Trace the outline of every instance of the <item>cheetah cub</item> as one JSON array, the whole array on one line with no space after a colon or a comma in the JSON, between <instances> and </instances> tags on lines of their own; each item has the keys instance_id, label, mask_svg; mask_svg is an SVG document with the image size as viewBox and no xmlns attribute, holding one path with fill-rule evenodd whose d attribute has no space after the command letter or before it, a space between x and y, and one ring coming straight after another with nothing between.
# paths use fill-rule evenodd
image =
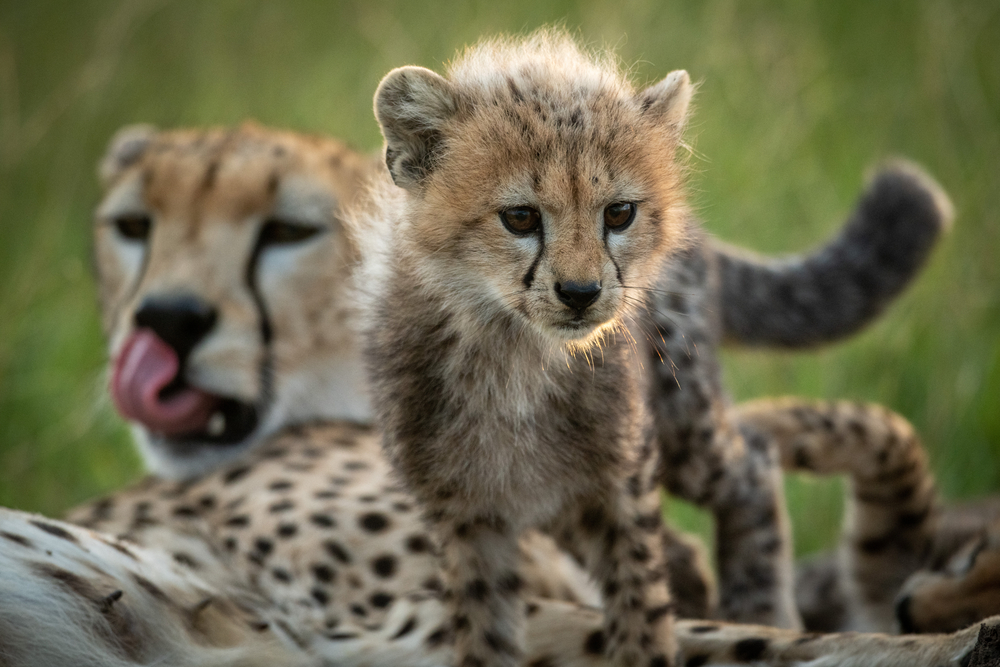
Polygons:
<instances>
[{"instance_id":1,"label":"cheetah cub","mask_svg":"<svg viewBox=\"0 0 1000 667\"><path fill-rule=\"evenodd\" d=\"M395 69L384 78L375 94L375 111L386 141L385 159L395 186L376 193L370 233L385 235L369 242L360 285L367 303L366 353L385 451L404 481L418 497L443 544L458 666L508 667L519 664L523 645L523 609L518 597L517 536L530 526L545 528L580 556L601 588L605 603L606 654L613 665L655 667L673 664L672 610L662 553L659 491L652 477L656 461L636 342L642 340L644 297L671 251L685 244L686 216L677 154L692 88L687 72L676 71L648 89L636 91L610 58L591 57L561 32L541 32L521 41L488 41L471 48L451 65L447 79L418 66Z\"/></svg>"}]
</instances>

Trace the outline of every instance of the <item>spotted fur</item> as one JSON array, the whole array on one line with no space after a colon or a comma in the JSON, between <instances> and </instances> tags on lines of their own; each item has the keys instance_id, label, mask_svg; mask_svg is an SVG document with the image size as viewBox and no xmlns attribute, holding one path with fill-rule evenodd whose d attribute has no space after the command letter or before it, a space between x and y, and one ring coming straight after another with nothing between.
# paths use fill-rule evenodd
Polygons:
<instances>
[{"instance_id":1,"label":"spotted fur","mask_svg":"<svg viewBox=\"0 0 1000 667\"><path fill-rule=\"evenodd\" d=\"M373 509L369 491L393 484L373 433L346 423L292 431L265 444L258 455L190 484L153 479L75 510L70 518L96 526L99 531L16 511L0 510L0 661L7 667L251 665L311 665L443 667L451 664L447 608L435 584L423 585L443 576L437 557L424 557L426 526L411 505ZM875 635L822 635L704 620L683 620L675 623L679 665L727 666L749 664L802 667L820 665L934 667L964 664L977 644L977 627L953 634L918 638ZM597 667L604 664L602 614L591 606L568 601L565 591L526 600L527 650L524 666ZM277 540L278 521L269 517L241 528L227 526L225 505L249 496L268 509L291 501L302 523L315 527ZM525 562L525 572L542 571L549 586L576 566L564 558L554 560L541 536ZM375 574L389 569L374 564L388 554L399 554L398 569L389 577ZM274 537L274 549L259 563L257 537ZM369 603L374 590L394 598L388 608L377 609ZM381 513L390 523L375 535L369 529L382 524L371 515ZM311 592L318 586L329 594L323 607ZM366 617L356 614L358 603L365 604ZM239 548L228 547L230 536L236 536ZM987 620L991 627L1000 626L1000 617Z\"/></svg>"},{"instance_id":2,"label":"spotted fur","mask_svg":"<svg viewBox=\"0 0 1000 667\"><path fill-rule=\"evenodd\" d=\"M1000 505L995 498L946 507L940 502L922 443L910 424L899 415L878 405L781 399L753 402L736 406L736 419L755 437L770 438L778 448L784 468L818 474L847 474L850 485L848 512L838 553L823 554L801 565L795 588L807 629L820 631L859 630L863 631L946 632L960 629L1000 612L1000 596L995 595L1000 581Z\"/></svg>"}]
</instances>

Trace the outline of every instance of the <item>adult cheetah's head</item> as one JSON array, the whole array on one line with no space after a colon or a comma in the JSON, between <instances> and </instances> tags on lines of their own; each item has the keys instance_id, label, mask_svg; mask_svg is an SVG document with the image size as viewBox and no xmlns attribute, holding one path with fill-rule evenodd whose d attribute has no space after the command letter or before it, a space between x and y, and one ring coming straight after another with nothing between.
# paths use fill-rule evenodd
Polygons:
<instances>
[{"instance_id":1,"label":"adult cheetah's head","mask_svg":"<svg viewBox=\"0 0 1000 667\"><path fill-rule=\"evenodd\" d=\"M109 341L112 398L120 413L135 425L137 437L151 471L169 477L189 477L245 450L267 434L287 424L324 417L367 419L369 410L348 324L352 310L341 288L356 251L339 226L338 207L352 199L372 163L335 141L269 130L249 124L236 129L156 131L148 127L125 127L112 141L99 168L106 193L95 218L95 250L103 322Z\"/></svg>"}]
</instances>

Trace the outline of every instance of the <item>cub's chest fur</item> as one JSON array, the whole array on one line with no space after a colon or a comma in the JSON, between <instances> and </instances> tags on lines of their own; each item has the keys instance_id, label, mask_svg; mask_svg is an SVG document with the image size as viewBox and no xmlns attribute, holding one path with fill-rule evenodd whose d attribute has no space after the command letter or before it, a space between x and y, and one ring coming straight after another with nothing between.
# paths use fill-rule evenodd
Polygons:
<instances>
[{"instance_id":1,"label":"cub's chest fur","mask_svg":"<svg viewBox=\"0 0 1000 667\"><path fill-rule=\"evenodd\" d=\"M638 365L621 336L608 338L599 349L573 354L540 340L536 334L507 316L473 324L463 318L439 312L436 317L427 317L427 304L411 293L406 301L410 307L422 302L423 319L415 316L411 326L384 330L377 337L379 354L392 357L392 365L377 368L374 379L396 399L389 409L404 432L386 442L391 456L405 470L422 470L432 465L437 474L446 476L453 491L467 496L520 499L529 494L537 499L540 487L550 489L555 496L564 495L563 480L596 478L616 469L628 455L621 444L630 439L621 429L632 429L638 415L637 397L643 395L627 365ZM389 301L384 308L397 313L406 306ZM407 285L405 275L396 280Z\"/></svg>"}]
</instances>

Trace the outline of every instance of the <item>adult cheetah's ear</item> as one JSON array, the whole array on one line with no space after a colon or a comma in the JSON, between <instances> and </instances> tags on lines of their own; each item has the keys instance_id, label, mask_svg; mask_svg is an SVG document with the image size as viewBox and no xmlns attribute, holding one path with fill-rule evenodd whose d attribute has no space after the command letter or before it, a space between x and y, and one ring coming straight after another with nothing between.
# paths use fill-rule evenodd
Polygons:
<instances>
[{"instance_id":1,"label":"adult cheetah's ear","mask_svg":"<svg viewBox=\"0 0 1000 667\"><path fill-rule=\"evenodd\" d=\"M393 180L398 187L408 188L418 186L432 172L442 139L442 128L457 111L457 95L452 85L441 76L425 68L410 66L395 69L385 76L376 91L374 104L376 117L381 126L386 141L385 160Z\"/></svg>"},{"instance_id":2,"label":"adult cheetah's ear","mask_svg":"<svg viewBox=\"0 0 1000 667\"><path fill-rule=\"evenodd\" d=\"M111 185L118 176L126 169L138 161L157 133L156 128L150 125L138 124L126 126L118 130L112 138L104 155L99 164L98 172L102 184L105 188Z\"/></svg>"},{"instance_id":3,"label":"adult cheetah's ear","mask_svg":"<svg viewBox=\"0 0 1000 667\"><path fill-rule=\"evenodd\" d=\"M650 114L656 114L679 135L683 128L686 120L689 104L694 91L688 73L683 70L676 70L667 75L662 81L647 88L639 95L643 111Z\"/></svg>"}]
</instances>

